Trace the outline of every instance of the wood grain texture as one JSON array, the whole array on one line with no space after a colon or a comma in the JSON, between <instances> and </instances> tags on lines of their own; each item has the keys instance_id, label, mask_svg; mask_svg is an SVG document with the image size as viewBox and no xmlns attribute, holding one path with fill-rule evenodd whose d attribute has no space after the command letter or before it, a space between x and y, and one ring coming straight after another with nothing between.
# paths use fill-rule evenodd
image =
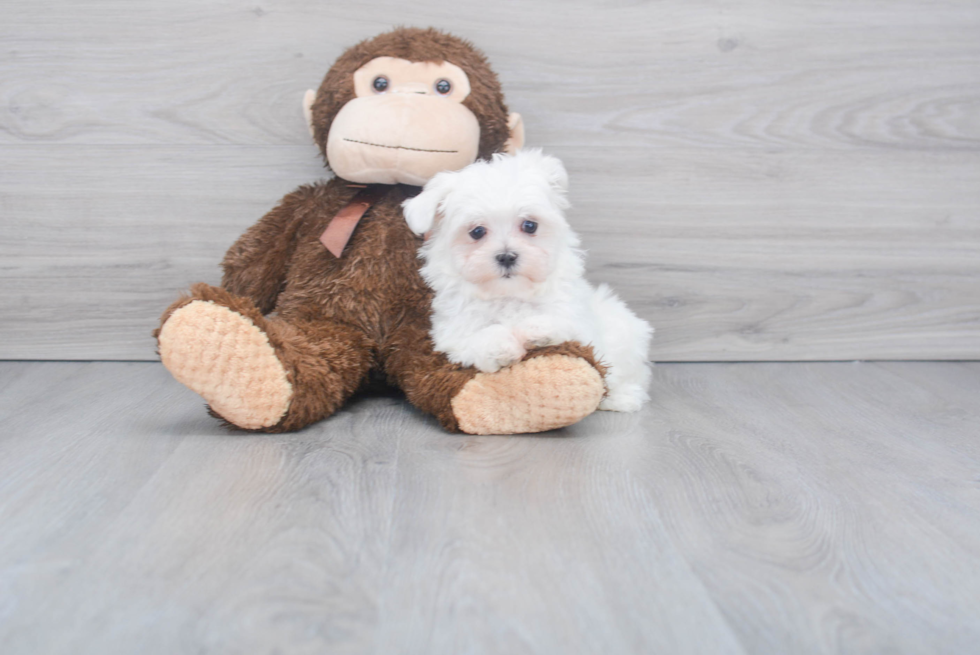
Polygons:
<instances>
[{"instance_id":1,"label":"wood grain texture","mask_svg":"<svg viewBox=\"0 0 980 655\"><path fill-rule=\"evenodd\" d=\"M651 405L635 416L600 412L565 430L537 436L471 437L448 435L397 397L362 398L337 415L294 435L226 433L158 363L0 363L0 651L7 653L339 653L736 653L971 652L980 636L980 524L977 508L980 363L667 364L655 367Z\"/></svg>"},{"instance_id":2,"label":"wood grain texture","mask_svg":"<svg viewBox=\"0 0 980 655\"><path fill-rule=\"evenodd\" d=\"M592 281L609 283L658 330L651 356L658 361L682 360L938 358L969 359L980 357L980 189L971 173L974 153L770 153L675 151L670 158L639 149L614 153L591 148L581 160L558 147L571 171L572 224L582 233ZM12 171L0 179L8 229L0 234L0 295L6 308L0 316L0 358L153 359L155 344L150 335L163 308L194 281L220 281L219 262L228 244L299 180L315 180L322 168L311 149L287 146L111 147L112 157L93 169L88 164L105 153L102 146L15 146L0 151L0 168ZM618 166L653 171L642 187L611 172ZM880 206L875 198L883 183L896 184L897 205ZM928 204L936 187L946 189L942 203ZM843 210L827 197L847 198Z\"/></svg>"},{"instance_id":3,"label":"wood grain texture","mask_svg":"<svg viewBox=\"0 0 980 655\"><path fill-rule=\"evenodd\" d=\"M120 363L106 367L92 364L28 363L1 365L3 434L0 451L0 648L4 653L151 652L271 652L322 653L323 643L336 653L361 653L370 648L377 619L380 575L391 512L396 450L406 411L398 401L370 404L370 428L365 432L356 406L331 422L332 431L348 436L337 443L323 432L277 438L227 432L204 412L198 398L175 382L158 364Z\"/></svg>"},{"instance_id":4,"label":"wood grain texture","mask_svg":"<svg viewBox=\"0 0 980 655\"><path fill-rule=\"evenodd\" d=\"M348 45L398 24L443 27L475 42L491 57L513 105L525 115L532 141L544 145L759 147L976 149L980 134L977 58L980 15L970 0L935 3L877 0L852 3L767 2L759 0L640 3L588 1L523 3L516 0L400 3L389 0L363 5L337 5L299 0L268 3L174 1L165 6L97 0L81 4L58 0L46 12L26 4L10 8L3 38L0 133L5 142L306 145L309 141L297 106L304 90L318 85L327 67Z\"/></svg>"},{"instance_id":5,"label":"wood grain texture","mask_svg":"<svg viewBox=\"0 0 980 655\"><path fill-rule=\"evenodd\" d=\"M530 142L562 157L572 173L573 222L586 239L592 278L610 283L659 330L651 358L660 361L980 358L980 66L980 8L973 2L772 3L752 0L644 3L600 2L389 2L342 6L301 0L271 3L210 2L58 2L10 7L0 28L0 340L0 359L154 359L151 331L160 312L191 281L218 281L218 262L230 242L290 190L324 175L301 118L300 99L346 46L396 24L437 25L471 39L487 52L502 80L511 106L525 117Z\"/></svg>"},{"instance_id":6,"label":"wood grain texture","mask_svg":"<svg viewBox=\"0 0 980 655\"><path fill-rule=\"evenodd\" d=\"M719 609L742 639L752 639L755 652L953 652L973 648L958 640L975 631L980 533L974 527L980 452L976 440L976 397L980 384L976 364L786 365L663 367L652 413L659 416L661 442L644 453L622 449L620 460L643 481L677 545L716 600ZM745 390L733 404L732 389Z\"/></svg>"}]
</instances>

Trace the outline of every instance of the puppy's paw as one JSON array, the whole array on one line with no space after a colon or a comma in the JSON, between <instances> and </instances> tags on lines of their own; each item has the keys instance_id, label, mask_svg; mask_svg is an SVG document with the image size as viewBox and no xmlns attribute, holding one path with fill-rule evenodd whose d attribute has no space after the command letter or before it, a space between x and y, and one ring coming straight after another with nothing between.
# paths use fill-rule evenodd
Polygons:
<instances>
[{"instance_id":1,"label":"puppy's paw","mask_svg":"<svg viewBox=\"0 0 980 655\"><path fill-rule=\"evenodd\" d=\"M475 367L482 372L493 373L522 359L526 353L525 349L512 331L502 326L496 325L479 332L479 352L475 358Z\"/></svg>"},{"instance_id":2,"label":"puppy's paw","mask_svg":"<svg viewBox=\"0 0 980 655\"><path fill-rule=\"evenodd\" d=\"M645 402L649 399L649 395L644 387L638 384L625 384L609 390L609 392L602 400L599 405L598 409L606 411L629 412L634 412L639 411Z\"/></svg>"},{"instance_id":3,"label":"puppy's paw","mask_svg":"<svg viewBox=\"0 0 980 655\"><path fill-rule=\"evenodd\" d=\"M518 326L515 331L517 338L527 347L541 347L559 344L573 339L571 327L564 322L547 315L539 315L527 319Z\"/></svg>"}]
</instances>

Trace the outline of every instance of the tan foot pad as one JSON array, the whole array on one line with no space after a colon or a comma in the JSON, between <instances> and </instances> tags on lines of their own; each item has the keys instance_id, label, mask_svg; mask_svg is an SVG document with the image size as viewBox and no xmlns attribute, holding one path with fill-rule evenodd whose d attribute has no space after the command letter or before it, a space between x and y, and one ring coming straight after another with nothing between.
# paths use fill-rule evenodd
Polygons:
<instances>
[{"instance_id":1,"label":"tan foot pad","mask_svg":"<svg viewBox=\"0 0 980 655\"><path fill-rule=\"evenodd\" d=\"M539 432L563 427L574 423L595 411L605 391L601 376L590 364L581 358L564 355L550 355L527 360L492 374L480 373L467 383L453 399L451 403L461 431L472 434L507 434Z\"/></svg>"},{"instance_id":2,"label":"tan foot pad","mask_svg":"<svg viewBox=\"0 0 980 655\"><path fill-rule=\"evenodd\" d=\"M176 379L202 396L216 413L232 424L247 429L257 429L276 425L288 409L293 391L285 372L266 336L251 320L227 308L209 301L196 300L173 312L162 327L159 337L159 350L163 363Z\"/></svg>"}]
</instances>

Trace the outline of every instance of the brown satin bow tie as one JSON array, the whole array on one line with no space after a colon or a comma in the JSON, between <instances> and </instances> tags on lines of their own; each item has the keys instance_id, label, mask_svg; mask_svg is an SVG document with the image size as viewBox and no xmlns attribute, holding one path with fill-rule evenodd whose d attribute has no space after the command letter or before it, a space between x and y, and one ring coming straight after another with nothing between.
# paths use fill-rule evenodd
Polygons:
<instances>
[{"instance_id":1,"label":"brown satin bow tie","mask_svg":"<svg viewBox=\"0 0 980 655\"><path fill-rule=\"evenodd\" d=\"M320 241L335 257L340 258L345 247L358 223L369 208L379 200L383 193L382 185L374 185L363 189L333 217L320 237Z\"/></svg>"}]
</instances>

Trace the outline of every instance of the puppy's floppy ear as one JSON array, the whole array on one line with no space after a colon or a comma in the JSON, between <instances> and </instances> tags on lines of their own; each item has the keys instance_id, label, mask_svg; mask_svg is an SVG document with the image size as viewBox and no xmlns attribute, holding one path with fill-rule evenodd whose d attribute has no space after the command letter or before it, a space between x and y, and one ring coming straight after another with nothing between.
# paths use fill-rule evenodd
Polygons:
<instances>
[{"instance_id":1,"label":"puppy's floppy ear","mask_svg":"<svg viewBox=\"0 0 980 655\"><path fill-rule=\"evenodd\" d=\"M406 221L411 230L417 235L422 235L431 230L441 204L452 189L455 180L456 172L443 172L436 175L427 182L420 194L405 201L402 205Z\"/></svg>"},{"instance_id":2,"label":"puppy's floppy ear","mask_svg":"<svg viewBox=\"0 0 980 655\"><path fill-rule=\"evenodd\" d=\"M540 157L540 166L546 177L550 186L556 191L563 195L567 192L568 184L568 174L562 162L556 157L542 154Z\"/></svg>"},{"instance_id":3,"label":"puppy's floppy ear","mask_svg":"<svg viewBox=\"0 0 980 655\"><path fill-rule=\"evenodd\" d=\"M522 170L532 170L536 175L540 175L555 194L557 199L563 199L566 194L568 186L568 174L561 160L553 156L544 154L541 149L536 148L532 149L524 149L517 152L516 157Z\"/></svg>"}]
</instances>

